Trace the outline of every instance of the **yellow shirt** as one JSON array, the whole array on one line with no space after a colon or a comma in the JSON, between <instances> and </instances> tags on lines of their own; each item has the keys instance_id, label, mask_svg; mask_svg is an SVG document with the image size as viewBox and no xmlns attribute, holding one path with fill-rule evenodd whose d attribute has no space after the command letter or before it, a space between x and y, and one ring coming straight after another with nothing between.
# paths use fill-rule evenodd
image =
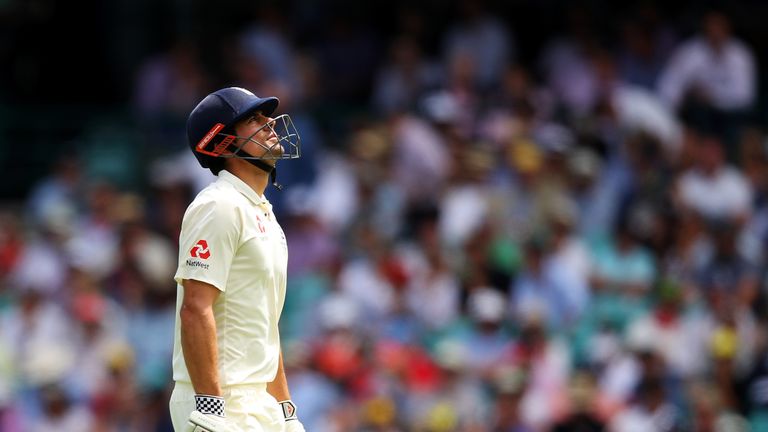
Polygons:
<instances>
[{"instance_id":1,"label":"yellow shirt","mask_svg":"<svg viewBox=\"0 0 768 432\"><path fill-rule=\"evenodd\" d=\"M208 283L222 291L213 306L217 332L219 378L222 386L271 382L276 377L280 348L278 323L285 299L287 263L287 245L284 234L273 213L267 200L234 175L226 171L221 171L217 180L201 191L187 209L183 219L179 243L179 263L175 278L177 284L176 322L173 361L173 376L175 381L191 383L181 349L179 312L183 297L182 279L192 279Z\"/></svg>"}]
</instances>

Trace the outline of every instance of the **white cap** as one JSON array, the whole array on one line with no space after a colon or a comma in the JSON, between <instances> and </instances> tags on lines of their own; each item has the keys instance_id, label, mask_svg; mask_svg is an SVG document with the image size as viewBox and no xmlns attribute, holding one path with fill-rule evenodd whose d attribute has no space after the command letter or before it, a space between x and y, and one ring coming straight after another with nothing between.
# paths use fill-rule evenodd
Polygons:
<instances>
[{"instance_id":1,"label":"white cap","mask_svg":"<svg viewBox=\"0 0 768 432\"><path fill-rule=\"evenodd\" d=\"M469 311L470 316L477 321L486 322L500 322L504 317L506 306L504 296L498 291L489 287L481 287L472 291L468 299Z\"/></svg>"}]
</instances>

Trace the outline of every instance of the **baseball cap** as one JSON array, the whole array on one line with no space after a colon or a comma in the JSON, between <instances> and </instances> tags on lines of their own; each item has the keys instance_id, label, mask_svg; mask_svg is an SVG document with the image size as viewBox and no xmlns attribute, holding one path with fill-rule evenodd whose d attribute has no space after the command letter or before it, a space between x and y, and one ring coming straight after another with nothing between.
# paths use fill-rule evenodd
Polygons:
<instances>
[{"instance_id":1,"label":"baseball cap","mask_svg":"<svg viewBox=\"0 0 768 432\"><path fill-rule=\"evenodd\" d=\"M187 133L190 147L202 166L207 168L212 156L194 150L209 150L217 145L224 138L220 138L216 135L233 127L235 123L246 118L252 113L259 110L268 117L278 108L279 100L275 97L262 98L243 88L237 87L229 87L215 91L204 98L191 112L187 121Z\"/></svg>"}]
</instances>

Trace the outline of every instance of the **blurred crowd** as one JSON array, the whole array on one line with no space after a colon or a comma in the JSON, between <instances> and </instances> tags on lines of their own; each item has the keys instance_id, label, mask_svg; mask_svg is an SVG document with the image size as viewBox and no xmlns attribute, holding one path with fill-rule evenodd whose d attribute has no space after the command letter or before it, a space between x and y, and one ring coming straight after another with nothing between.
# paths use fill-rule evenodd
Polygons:
<instances>
[{"instance_id":1,"label":"blurred crowd","mask_svg":"<svg viewBox=\"0 0 768 432\"><path fill-rule=\"evenodd\" d=\"M144 188L129 191L107 178L88 176L76 154L62 157L19 206L0 213L0 431L171 431L166 405L170 390L178 235L183 212L195 193L215 178L197 165L184 140L184 118L200 99L221 84L242 86L261 96L276 94L301 133L303 159L280 163L278 179L286 190L268 192L290 244L288 295L280 328L291 393L308 431L689 432L768 430L768 137L755 115L759 76L755 50L739 36L729 15L714 9L700 15L695 31L686 35L650 5L621 18L611 38L594 32L588 14L570 11L566 26L543 43L531 62L519 60L520 33L479 2L467 1L439 37L439 51L425 52L430 19L404 7L387 37L341 19L326 23L333 30L310 50L292 41L288 17L269 5L233 39L213 70L191 40L182 40L142 64L135 77L133 107L143 146L154 156L143 164Z\"/></svg>"}]
</instances>

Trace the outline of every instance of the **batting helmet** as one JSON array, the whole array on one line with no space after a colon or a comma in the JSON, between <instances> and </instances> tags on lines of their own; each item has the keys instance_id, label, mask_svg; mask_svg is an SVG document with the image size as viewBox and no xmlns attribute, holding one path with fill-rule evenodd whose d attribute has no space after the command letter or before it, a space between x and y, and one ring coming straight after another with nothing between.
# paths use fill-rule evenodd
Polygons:
<instances>
[{"instance_id":1,"label":"batting helmet","mask_svg":"<svg viewBox=\"0 0 768 432\"><path fill-rule=\"evenodd\" d=\"M285 113L273 119L262 127L272 129L278 137L278 143L283 149L278 152L272 152L268 146L254 139L255 133L248 137L235 136L234 125L239 121L245 119L254 112L259 111L266 116L270 116L278 108L279 100L275 97L260 98L246 89L235 87L229 87L214 92L205 97L191 112L187 121L187 133L190 147L202 167L211 169L216 175L222 167L221 158L232 157L246 160L268 172L272 172L275 168L261 161L265 159L291 159L300 157L300 138L289 116ZM256 158L241 149L247 141L253 141L266 149L265 154Z\"/></svg>"}]
</instances>

